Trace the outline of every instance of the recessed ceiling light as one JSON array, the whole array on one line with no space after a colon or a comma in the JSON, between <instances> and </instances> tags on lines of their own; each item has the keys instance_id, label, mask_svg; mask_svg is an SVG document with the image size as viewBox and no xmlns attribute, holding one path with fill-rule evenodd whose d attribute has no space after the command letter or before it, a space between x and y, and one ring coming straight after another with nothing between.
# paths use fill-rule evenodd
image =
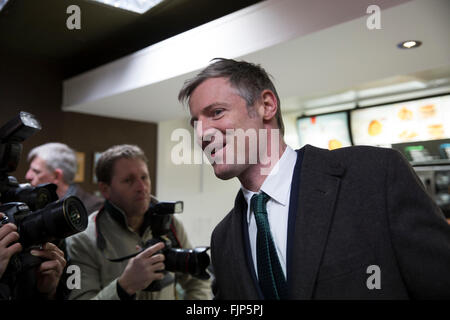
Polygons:
<instances>
[{"instance_id":1,"label":"recessed ceiling light","mask_svg":"<svg viewBox=\"0 0 450 320\"><path fill-rule=\"evenodd\" d=\"M1 11L8 1L9 0L0 0L0 11Z\"/></svg>"},{"instance_id":2,"label":"recessed ceiling light","mask_svg":"<svg viewBox=\"0 0 450 320\"><path fill-rule=\"evenodd\" d=\"M164 0L90 0L97 2L113 7L137 13L142 14L146 12ZM1 2L3 0L0 0L0 4Z\"/></svg>"},{"instance_id":3,"label":"recessed ceiling light","mask_svg":"<svg viewBox=\"0 0 450 320\"><path fill-rule=\"evenodd\" d=\"M408 41L404 41L398 44L398 47L402 49L410 49L418 47L423 43L421 41L413 40L406 40Z\"/></svg>"}]
</instances>

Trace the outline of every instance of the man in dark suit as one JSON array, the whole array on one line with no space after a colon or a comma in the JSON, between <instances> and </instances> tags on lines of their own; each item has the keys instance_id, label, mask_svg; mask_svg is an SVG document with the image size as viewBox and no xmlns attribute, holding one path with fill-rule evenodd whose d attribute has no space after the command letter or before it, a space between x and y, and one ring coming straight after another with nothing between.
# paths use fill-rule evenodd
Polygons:
<instances>
[{"instance_id":1,"label":"man in dark suit","mask_svg":"<svg viewBox=\"0 0 450 320\"><path fill-rule=\"evenodd\" d=\"M186 82L179 95L180 102L188 101L191 119L205 152L211 161L216 176L222 179L238 178L242 186L236 198L234 207L215 229L211 240L212 260L216 281L214 291L216 299L377 299L450 298L450 227L446 222L442 213L427 194L411 167L399 153L390 149L361 146L328 151L307 145L296 152L283 142L284 129L280 109L280 103L276 90L264 69L254 64L225 59L217 59L194 78Z\"/></svg>"}]
</instances>

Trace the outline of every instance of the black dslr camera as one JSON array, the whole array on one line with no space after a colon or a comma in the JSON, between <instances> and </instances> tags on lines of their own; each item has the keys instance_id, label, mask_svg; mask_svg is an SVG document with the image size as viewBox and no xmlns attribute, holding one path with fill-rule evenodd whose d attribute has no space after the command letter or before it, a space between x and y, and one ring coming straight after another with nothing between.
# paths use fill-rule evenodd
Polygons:
<instances>
[{"instance_id":1,"label":"black dslr camera","mask_svg":"<svg viewBox=\"0 0 450 320\"><path fill-rule=\"evenodd\" d=\"M183 212L183 201L171 202L157 202L153 197L149 209L148 216L150 220L149 224L152 230L153 238L146 242L141 252L147 248L157 243L161 242L165 242L165 247L159 252L165 256L164 265L165 263L165 276L163 280L153 281L144 291L158 291L173 282L173 277L166 271L189 274L199 279L206 280L210 278L207 269L210 263L210 259L207 253L210 247L199 247L192 249L182 248L177 238L172 221L174 213L179 213ZM110 261L119 262L133 257L140 253L140 252L128 256L117 259L110 259Z\"/></svg>"},{"instance_id":2,"label":"black dslr camera","mask_svg":"<svg viewBox=\"0 0 450 320\"><path fill-rule=\"evenodd\" d=\"M183 201L175 202L163 202L151 203L150 207L152 231L154 238L148 241L145 247L148 247L162 241L165 243L165 247L162 251L165 257L165 262L166 270L174 272L178 272L187 273L201 279L205 280L209 279L209 274L205 271L209 265L210 261L207 251L210 247L198 247L194 249L188 249L182 248L171 227L172 219L172 214L183 212Z\"/></svg>"},{"instance_id":3,"label":"black dslr camera","mask_svg":"<svg viewBox=\"0 0 450 320\"><path fill-rule=\"evenodd\" d=\"M22 142L41 129L39 121L32 115L26 112L21 112L0 128L0 211L6 215L0 221L0 227L7 223L11 222L17 225L19 240L24 250L20 253L13 256L3 277L22 272L38 265L42 262L41 258L33 256L29 253L31 247L40 245L46 242L63 239L86 229L88 221L87 212L82 202L76 196L71 196L59 201L56 192L56 184L43 184L35 187L19 185L16 178L7 174L15 171L19 162L22 149Z\"/></svg>"}]
</instances>

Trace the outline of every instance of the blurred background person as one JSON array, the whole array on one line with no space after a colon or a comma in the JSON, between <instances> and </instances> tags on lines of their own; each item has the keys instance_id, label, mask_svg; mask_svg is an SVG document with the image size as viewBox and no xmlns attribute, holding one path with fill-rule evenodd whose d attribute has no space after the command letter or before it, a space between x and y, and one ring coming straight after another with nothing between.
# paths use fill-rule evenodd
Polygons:
<instances>
[{"instance_id":1,"label":"blurred background person","mask_svg":"<svg viewBox=\"0 0 450 320\"><path fill-rule=\"evenodd\" d=\"M28 155L29 168L25 177L28 182L33 186L45 183L53 183L57 185L57 196L61 199L71 196L77 196L84 204L88 213L89 214L100 209L103 204L102 199L83 190L80 186L74 183L74 179L77 169L77 164L75 151L65 144L61 143L47 143L32 149Z\"/></svg>"}]
</instances>

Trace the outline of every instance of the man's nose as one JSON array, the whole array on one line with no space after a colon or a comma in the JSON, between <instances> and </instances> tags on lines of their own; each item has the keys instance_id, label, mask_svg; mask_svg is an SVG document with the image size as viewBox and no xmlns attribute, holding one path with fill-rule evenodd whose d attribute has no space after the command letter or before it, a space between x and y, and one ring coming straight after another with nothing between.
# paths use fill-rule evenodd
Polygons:
<instances>
[{"instance_id":1,"label":"man's nose","mask_svg":"<svg viewBox=\"0 0 450 320\"><path fill-rule=\"evenodd\" d=\"M137 186L136 187L138 191L143 191L148 189L148 185L147 182L141 179L139 179L137 183Z\"/></svg>"},{"instance_id":2,"label":"man's nose","mask_svg":"<svg viewBox=\"0 0 450 320\"><path fill-rule=\"evenodd\" d=\"M33 175L31 170L29 169L26 174L25 179L30 182L33 180Z\"/></svg>"},{"instance_id":3,"label":"man's nose","mask_svg":"<svg viewBox=\"0 0 450 320\"><path fill-rule=\"evenodd\" d=\"M204 148L215 140L216 136L220 134L220 130L217 129L210 125L207 121L203 121L199 120L194 123L194 128L196 135L196 141L202 148L203 150Z\"/></svg>"},{"instance_id":4,"label":"man's nose","mask_svg":"<svg viewBox=\"0 0 450 320\"><path fill-rule=\"evenodd\" d=\"M199 120L194 122L194 129L196 141L199 145L202 145L202 141L205 129L204 126L204 122L201 120Z\"/></svg>"}]
</instances>

